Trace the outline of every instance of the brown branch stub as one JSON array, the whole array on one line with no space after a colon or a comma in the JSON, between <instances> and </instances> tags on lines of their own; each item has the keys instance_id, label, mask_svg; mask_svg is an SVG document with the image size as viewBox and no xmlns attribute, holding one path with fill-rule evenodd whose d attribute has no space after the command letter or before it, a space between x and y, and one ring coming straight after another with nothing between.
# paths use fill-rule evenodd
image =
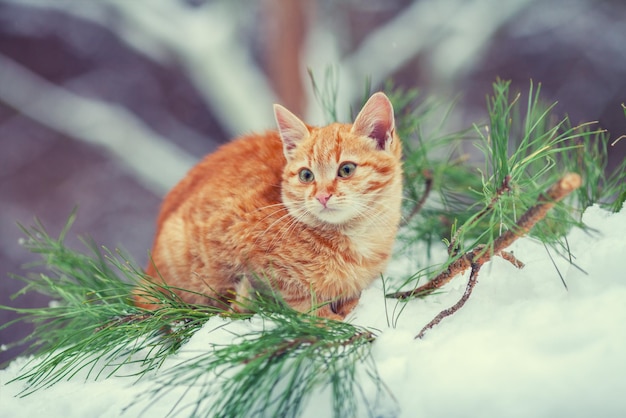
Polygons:
<instances>
[{"instance_id":1,"label":"brown branch stub","mask_svg":"<svg viewBox=\"0 0 626 418\"><path fill-rule=\"evenodd\" d=\"M456 260L434 278L423 285L408 291L401 291L385 295L389 298L402 299L407 299L413 297L425 296L448 283L453 278L457 275L461 274L471 267L471 260L473 256L473 252L468 252Z\"/></svg>"},{"instance_id":2,"label":"brown branch stub","mask_svg":"<svg viewBox=\"0 0 626 418\"><path fill-rule=\"evenodd\" d=\"M519 269L522 269L525 265L524 263L519 260L514 256L512 252L505 251L501 251L498 255L505 260L509 262L514 266Z\"/></svg>"}]
</instances>

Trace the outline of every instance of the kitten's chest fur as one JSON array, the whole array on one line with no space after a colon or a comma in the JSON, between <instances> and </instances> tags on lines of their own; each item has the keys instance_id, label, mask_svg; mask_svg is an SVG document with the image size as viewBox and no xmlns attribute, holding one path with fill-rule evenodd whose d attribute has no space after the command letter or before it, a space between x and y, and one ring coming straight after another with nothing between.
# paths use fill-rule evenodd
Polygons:
<instances>
[{"instance_id":1,"label":"kitten's chest fur","mask_svg":"<svg viewBox=\"0 0 626 418\"><path fill-rule=\"evenodd\" d=\"M362 289L366 287L383 272L388 259L393 241L393 237L383 237L385 232L375 226L357 225L344 228L314 228L304 224L285 232L285 226L267 228L270 234L265 231L257 231L260 235L259 239L242 251L241 265L244 271L269 271L275 273L277 280L285 287L299 287L303 293L310 293L313 288L318 296L324 300L331 300L338 297L351 298L358 297Z\"/></svg>"}]
</instances>

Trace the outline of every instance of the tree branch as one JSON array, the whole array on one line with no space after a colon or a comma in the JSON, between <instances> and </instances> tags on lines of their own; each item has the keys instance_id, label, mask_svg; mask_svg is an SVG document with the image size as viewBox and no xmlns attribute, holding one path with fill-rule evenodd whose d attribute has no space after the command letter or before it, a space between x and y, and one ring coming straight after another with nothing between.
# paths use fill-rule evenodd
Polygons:
<instances>
[{"instance_id":1,"label":"tree branch","mask_svg":"<svg viewBox=\"0 0 626 418\"><path fill-rule=\"evenodd\" d=\"M523 263L519 262L513 255L502 250L510 245L517 239L530 231L534 225L545 217L547 213L555 204L573 191L581 186L582 180L578 174L569 173L556 183L544 194L539 197L538 203L526 211L517 223L516 231L509 230L498 237L494 242L492 251L484 251L484 247L480 246L465 254L459 260L459 269L466 270L469 265L472 269L469 280L464 293L455 305L442 311L421 330L415 338L420 339L431 329L445 318L452 315L465 305L471 294L477 282L478 273L483 264L491 260L493 255L499 255L519 268L523 267ZM443 278L439 279L440 275L430 282L416 290L420 295L425 293L419 289L427 287L426 292L430 292L448 282L455 275L460 273L450 270L456 262L447 269ZM436 281L436 283L428 287L431 283Z\"/></svg>"},{"instance_id":2,"label":"tree branch","mask_svg":"<svg viewBox=\"0 0 626 418\"><path fill-rule=\"evenodd\" d=\"M182 69L231 136L237 136L243 133L267 129L272 122L271 103L277 102L275 94L269 86L267 78L256 64L249 47L242 43L239 34L242 24L240 19L235 19L227 2L212 2L204 7L190 7L182 2L148 2L108 0L93 2L78 2L71 0L2 0L6 2L54 11L99 25L109 31L114 23L115 29L110 33L135 51L164 66L175 65ZM256 3L250 3L249 8L257 7Z\"/></svg>"},{"instance_id":3,"label":"tree branch","mask_svg":"<svg viewBox=\"0 0 626 418\"><path fill-rule=\"evenodd\" d=\"M516 224L516 228L506 231L495 240L493 246L493 253L497 254L509 246L520 237L528 233L536 223L543 219L547 213L555 204L580 187L582 183L580 175L573 173L568 173L543 194L538 199L538 203L527 210L518 221Z\"/></svg>"},{"instance_id":4,"label":"tree branch","mask_svg":"<svg viewBox=\"0 0 626 418\"><path fill-rule=\"evenodd\" d=\"M409 291L403 291L387 294L388 298L406 299L412 297L424 296L445 285L457 275L464 273L467 269L476 264L481 265L491 260L494 255L502 257L520 269L524 265L509 253L503 251L520 237L528 233L537 222L544 218L549 210L558 202L581 186L582 181L580 175L573 173L568 173L537 199L537 203L526 211L518 221L513 229L506 231L494 240L492 249L486 251L484 246L479 246L461 256L454 261L442 272L426 284Z\"/></svg>"},{"instance_id":5,"label":"tree branch","mask_svg":"<svg viewBox=\"0 0 626 418\"><path fill-rule=\"evenodd\" d=\"M309 346L318 345L321 347L327 347L350 346L359 340L363 340L368 343L373 342L376 338L374 334L368 331L359 331L344 340L339 341L335 340L327 341L325 337L321 335L306 335L295 339L287 340L282 343L267 349L244 361L244 365L262 358L268 358L272 359L281 357L303 346Z\"/></svg>"}]
</instances>

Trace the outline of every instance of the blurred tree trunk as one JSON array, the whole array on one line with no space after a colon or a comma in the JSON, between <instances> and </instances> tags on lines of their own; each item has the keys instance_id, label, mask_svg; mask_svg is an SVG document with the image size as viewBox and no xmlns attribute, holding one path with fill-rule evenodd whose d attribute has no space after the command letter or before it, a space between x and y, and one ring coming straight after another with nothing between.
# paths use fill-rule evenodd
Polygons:
<instances>
[{"instance_id":1,"label":"blurred tree trunk","mask_svg":"<svg viewBox=\"0 0 626 418\"><path fill-rule=\"evenodd\" d=\"M302 115L305 110L305 91L300 64L300 55L303 50L308 30L311 0L265 0L263 10L262 8L265 35L267 36L262 58L271 84L276 94L280 99L282 104L298 115Z\"/></svg>"}]
</instances>

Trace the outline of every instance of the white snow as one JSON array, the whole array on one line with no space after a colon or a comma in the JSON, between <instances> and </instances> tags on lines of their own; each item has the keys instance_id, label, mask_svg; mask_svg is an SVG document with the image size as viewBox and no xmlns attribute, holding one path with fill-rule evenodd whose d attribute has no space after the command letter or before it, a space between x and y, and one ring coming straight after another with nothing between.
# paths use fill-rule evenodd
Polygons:
<instances>
[{"instance_id":1,"label":"white snow","mask_svg":"<svg viewBox=\"0 0 626 418\"><path fill-rule=\"evenodd\" d=\"M373 356L379 372L395 399L387 398L376 410L377 416L424 417L451 417L466 416L489 417L626 417L626 276L624 269L626 254L626 209L614 215L592 206L585 214L584 222L596 231L590 234L577 230L569 234L568 241L576 263L586 274L566 261L554 257L570 290L565 290L543 246L530 239L521 239L510 248L527 266L520 270L497 258L481 270L478 284L465 307L427 333L422 341L413 338L437 312L456 302L464 290L468 275L454 279L440 294L409 302L399 316L393 314L396 301L384 300L381 282L367 290L350 320L356 324L378 329L380 336L373 346ZM236 334L263 327L262 320L239 321L223 327L225 319L214 318L187 343L180 353L169 359L159 373L151 374L138 381L133 377L114 377L97 381L85 380L84 374L23 398L15 397L24 388L21 382L6 384L16 376L27 359L16 359L6 370L0 371L0 416L17 418L39 416L67 418L93 416L111 417L122 416L164 417L186 388L180 387L152 401L138 397L154 386L154 382L164 370L216 344L230 343ZM328 408L328 391L315 395L307 405L304 416L320 417L320 406ZM408 268L417 269L407 258L393 262L388 273L398 276ZM118 374L131 374L137 366L127 365ZM373 398L375 389L364 383L364 391ZM388 327L388 321L396 324L396 328Z\"/></svg>"}]
</instances>

